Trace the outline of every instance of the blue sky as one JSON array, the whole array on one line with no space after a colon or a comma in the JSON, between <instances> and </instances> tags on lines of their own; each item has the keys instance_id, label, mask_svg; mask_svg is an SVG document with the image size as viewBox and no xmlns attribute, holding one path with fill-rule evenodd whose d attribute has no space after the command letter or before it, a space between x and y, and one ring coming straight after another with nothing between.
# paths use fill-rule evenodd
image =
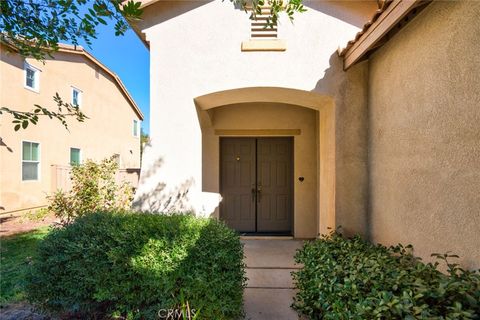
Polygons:
<instances>
[{"instance_id":1,"label":"blue sky","mask_svg":"<svg viewBox=\"0 0 480 320\"><path fill-rule=\"evenodd\" d=\"M123 36L115 36L111 20L108 26L100 25L97 30L98 32L98 38L92 40L91 48L84 43L80 43L83 47L119 76L126 87L143 113L145 118L142 124L143 130L148 133L149 129L149 52L143 43L131 29Z\"/></svg>"}]
</instances>

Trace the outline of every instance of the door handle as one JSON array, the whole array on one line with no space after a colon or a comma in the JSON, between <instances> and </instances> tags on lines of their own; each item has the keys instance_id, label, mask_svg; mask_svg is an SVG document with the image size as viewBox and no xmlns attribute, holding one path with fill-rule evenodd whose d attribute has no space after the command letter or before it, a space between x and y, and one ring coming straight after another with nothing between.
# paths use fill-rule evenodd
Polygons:
<instances>
[{"instance_id":1,"label":"door handle","mask_svg":"<svg viewBox=\"0 0 480 320\"><path fill-rule=\"evenodd\" d=\"M261 183L258 183L257 188L257 197L259 203L261 199L262 185Z\"/></svg>"},{"instance_id":2,"label":"door handle","mask_svg":"<svg viewBox=\"0 0 480 320\"><path fill-rule=\"evenodd\" d=\"M252 192L252 202L254 202L256 197L257 189L256 191L255 185L252 185L251 194Z\"/></svg>"}]
</instances>

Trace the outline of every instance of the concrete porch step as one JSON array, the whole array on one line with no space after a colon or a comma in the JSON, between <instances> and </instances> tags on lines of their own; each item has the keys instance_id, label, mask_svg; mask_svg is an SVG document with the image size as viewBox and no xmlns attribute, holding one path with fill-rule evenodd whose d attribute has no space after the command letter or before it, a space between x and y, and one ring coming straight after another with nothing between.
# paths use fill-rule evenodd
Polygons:
<instances>
[{"instance_id":1,"label":"concrete porch step","mask_svg":"<svg viewBox=\"0 0 480 320\"><path fill-rule=\"evenodd\" d=\"M271 288L292 289L294 288L293 281L291 276L291 272L298 269L287 268L289 269L266 268L247 268L246 272L248 280L247 283L247 288Z\"/></svg>"},{"instance_id":2,"label":"concrete porch step","mask_svg":"<svg viewBox=\"0 0 480 320\"><path fill-rule=\"evenodd\" d=\"M246 268L247 286L244 291L244 307L246 320L298 320L300 316L290 307L296 293L291 275L292 271L298 270L302 265L296 265L293 258L297 249L302 246L303 241L286 239L282 240L276 239L242 239L244 246Z\"/></svg>"},{"instance_id":3,"label":"concrete porch step","mask_svg":"<svg viewBox=\"0 0 480 320\"><path fill-rule=\"evenodd\" d=\"M243 240L245 255L245 262L248 268L289 268L293 269L301 267L294 262L293 257L297 249L301 248L303 242L298 240Z\"/></svg>"},{"instance_id":4,"label":"concrete porch step","mask_svg":"<svg viewBox=\"0 0 480 320\"><path fill-rule=\"evenodd\" d=\"M299 319L298 314L289 306L292 304L295 293L295 289L273 289L251 288L246 288L244 291L244 308L246 315L244 319L247 320L295 320Z\"/></svg>"}]
</instances>

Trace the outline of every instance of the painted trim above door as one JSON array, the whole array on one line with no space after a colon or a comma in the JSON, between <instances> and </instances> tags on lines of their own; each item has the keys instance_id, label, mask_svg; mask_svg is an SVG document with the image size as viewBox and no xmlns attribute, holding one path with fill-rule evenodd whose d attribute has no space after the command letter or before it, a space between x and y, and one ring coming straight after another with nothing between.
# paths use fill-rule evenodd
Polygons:
<instances>
[{"instance_id":1,"label":"painted trim above door","mask_svg":"<svg viewBox=\"0 0 480 320\"><path fill-rule=\"evenodd\" d=\"M301 129L217 129L214 131L215 135L236 136L288 136L301 135Z\"/></svg>"}]
</instances>

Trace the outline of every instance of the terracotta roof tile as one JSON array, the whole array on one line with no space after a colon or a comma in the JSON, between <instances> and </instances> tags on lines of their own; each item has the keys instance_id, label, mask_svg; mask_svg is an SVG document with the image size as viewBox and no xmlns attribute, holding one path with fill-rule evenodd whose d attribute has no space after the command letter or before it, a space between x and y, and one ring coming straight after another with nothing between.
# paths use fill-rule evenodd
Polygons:
<instances>
[{"instance_id":1,"label":"terracotta roof tile","mask_svg":"<svg viewBox=\"0 0 480 320\"><path fill-rule=\"evenodd\" d=\"M376 22L377 20L393 1L394 0L386 0L382 3L380 8L376 10L374 14L370 20L364 24L363 28L357 33L354 39L349 41L344 49L339 49L339 56L343 57L346 53L361 37L368 30L372 24Z\"/></svg>"}]
</instances>

